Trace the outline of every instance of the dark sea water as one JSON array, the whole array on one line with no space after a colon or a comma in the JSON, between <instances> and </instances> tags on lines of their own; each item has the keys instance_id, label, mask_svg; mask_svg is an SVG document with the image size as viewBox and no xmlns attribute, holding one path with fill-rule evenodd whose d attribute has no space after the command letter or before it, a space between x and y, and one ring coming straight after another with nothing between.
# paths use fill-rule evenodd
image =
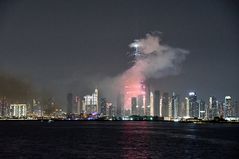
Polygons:
<instances>
[{"instance_id":1,"label":"dark sea water","mask_svg":"<svg viewBox=\"0 0 239 159\"><path fill-rule=\"evenodd\" d=\"M36 121L0 121L0 159L9 158L55 158L59 159L64 158L70 158L74 159L81 158L127 158L131 159L138 158L167 158L184 158L188 159L195 158L224 158L228 159L235 158L239 159L239 125L233 124L205 124L201 125L186 123L148 122L150 121L87 121L58 121L51 123Z\"/></svg>"}]
</instances>

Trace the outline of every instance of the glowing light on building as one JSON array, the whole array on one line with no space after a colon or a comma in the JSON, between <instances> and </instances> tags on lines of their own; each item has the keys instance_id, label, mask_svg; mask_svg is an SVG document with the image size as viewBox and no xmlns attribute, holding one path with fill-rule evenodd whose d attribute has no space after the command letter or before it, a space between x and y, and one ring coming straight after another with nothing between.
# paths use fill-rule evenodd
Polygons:
<instances>
[{"instance_id":1,"label":"glowing light on building","mask_svg":"<svg viewBox=\"0 0 239 159\"><path fill-rule=\"evenodd\" d=\"M13 117L23 117L27 115L27 105L25 104L10 104L10 116Z\"/></svg>"},{"instance_id":2,"label":"glowing light on building","mask_svg":"<svg viewBox=\"0 0 239 159\"><path fill-rule=\"evenodd\" d=\"M84 103L83 103L85 111L88 113L98 112L99 107L98 100L99 102L98 97L98 89L95 89L94 93L92 95L88 95L84 96Z\"/></svg>"},{"instance_id":3,"label":"glowing light on building","mask_svg":"<svg viewBox=\"0 0 239 159\"><path fill-rule=\"evenodd\" d=\"M136 97L138 98L139 96L143 96L143 102L144 100L143 107L145 106L145 86L143 81L137 82L137 79L136 81L132 80L127 80L126 82L125 80L124 95L124 104L125 108L130 108L131 106L131 101L132 97Z\"/></svg>"}]
</instances>

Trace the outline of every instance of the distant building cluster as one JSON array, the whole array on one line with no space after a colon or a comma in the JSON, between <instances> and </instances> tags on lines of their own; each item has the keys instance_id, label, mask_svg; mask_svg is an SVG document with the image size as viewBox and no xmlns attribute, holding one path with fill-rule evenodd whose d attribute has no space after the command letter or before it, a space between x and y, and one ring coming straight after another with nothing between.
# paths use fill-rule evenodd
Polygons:
<instances>
[{"instance_id":1,"label":"distant building cluster","mask_svg":"<svg viewBox=\"0 0 239 159\"><path fill-rule=\"evenodd\" d=\"M59 118L66 116L66 113L57 105L53 99L54 98L49 98L45 100L41 100L41 101L37 99L27 100L25 102L21 102L9 100L8 99L7 97L4 97L0 99L0 119L40 119L45 117L49 118L50 117L61 117Z\"/></svg>"},{"instance_id":2,"label":"distant building cluster","mask_svg":"<svg viewBox=\"0 0 239 159\"><path fill-rule=\"evenodd\" d=\"M181 97L177 94L173 92L172 94L165 92L161 92L157 90L152 91L144 87L142 93L134 93L138 96L127 96L127 100L125 100L125 93L119 93L115 101L111 101L101 95L100 91L96 88L92 93L82 97L73 95L72 93L68 93L66 97L67 105L65 112L61 107L57 105L53 98L48 98L44 100L33 99L24 103L12 102L8 101L6 97L2 97L0 100L0 118L5 119L7 118L12 119L39 119L46 118L69 119L90 120L99 119L99 118L107 120L116 119L130 119L130 116L138 116L143 118L141 119L146 119L156 118L162 120L179 120L190 119L213 120L217 118L229 120L239 119L239 107L238 102L234 100L232 96L225 96L224 99L219 99L214 96L209 97L205 100L199 98L196 92L189 92L186 97ZM129 87L126 88L131 91ZM134 94L132 91L130 95Z\"/></svg>"},{"instance_id":3,"label":"distant building cluster","mask_svg":"<svg viewBox=\"0 0 239 159\"><path fill-rule=\"evenodd\" d=\"M157 116L162 118L165 120L170 120L186 118L196 118L206 120L212 120L217 117L220 118L228 119L232 117L239 117L239 109L238 102L233 100L232 96L227 96L222 100L217 99L214 95L210 97L205 101L201 99L197 96L196 92L189 92L187 97L180 98L180 96L173 92L171 96L168 92L161 93L158 89L154 91L150 91L146 97L145 103L142 103L141 97L132 97L131 102L131 106L130 115L144 115ZM126 114L122 114L123 116Z\"/></svg>"},{"instance_id":4,"label":"distant building cluster","mask_svg":"<svg viewBox=\"0 0 239 159\"><path fill-rule=\"evenodd\" d=\"M85 95L82 99L77 96L73 96L70 92L67 96L68 105L67 106L68 114L98 114L98 117L105 117L110 118L114 117L118 118L122 118L134 115L139 116L147 116L158 117L164 120L171 120L182 119L195 118L205 120L212 120L215 118L219 118L228 119L239 116L239 107L238 102L233 100L232 96L227 96L222 100L217 99L215 96L207 97L209 98L205 101L201 99L197 96L196 92L189 92L187 96L182 98L177 94L173 92L171 95L166 92L162 93L158 90L150 91L134 97L131 97L130 102L131 106L129 107L124 105L124 94L120 93L119 94L115 102L113 101L108 101L106 97L101 97L98 89L94 89L96 90L90 95ZM129 103L127 100L127 104Z\"/></svg>"}]
</instances>

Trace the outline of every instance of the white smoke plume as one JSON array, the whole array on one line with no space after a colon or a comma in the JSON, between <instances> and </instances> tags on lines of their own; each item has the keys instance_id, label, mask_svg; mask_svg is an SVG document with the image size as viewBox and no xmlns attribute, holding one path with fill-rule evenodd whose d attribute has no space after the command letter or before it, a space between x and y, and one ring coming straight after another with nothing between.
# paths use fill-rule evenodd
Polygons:
<instances>
[{"instance_id":1,"label":"white smoke plume","mask_svg":"<svg viewBox=\"0 0 239 159\"><path fill-rule=\"evenodd\" d=\"M106 97L110 97L113 101L117 98L115 96L121 92L125 94L124 89L125 85L136 85L141 83L141 82L151 78L161 78L170 75L175 75L179 73L181 69L180 65L186 58L186 56L189 52L185 50L171 47L167 45L161 43L161 40L159 32L154 32L146 34L145 38L140 39L136 39L133 43L129 44L129 47L135 50L133 53L137 50L140 54L135 56L135 61L133 66L121 74L116 77L112 78L108 78L102 81L100 85L102 89L103 93ZM138 95L142 92L139 87L135 88L134 87L134 91L139 93L133 95Z\"/></svg>"},{"instance_id":2,"label":"white smoke plume","mask_svg":"<svg viewBox=\"0 0 239 159\"><path fill-rule=\"evenodd\" d=\"M150 33L146 34L146 37L142 39L136 40L136 42L130 44L129 47L134 48L137 46L139 50L142 54L142 57L137 59L134 66L128 70L135 70L141 76L145 78L158 78L163 77L169 75L174 75L179 73L181 68L180 65L186 58L186 56L189 52L185 50L177 48L169 47L171 46L161 44L161 39L157 31L152 33Z\"/></svg>"}]
</instances>

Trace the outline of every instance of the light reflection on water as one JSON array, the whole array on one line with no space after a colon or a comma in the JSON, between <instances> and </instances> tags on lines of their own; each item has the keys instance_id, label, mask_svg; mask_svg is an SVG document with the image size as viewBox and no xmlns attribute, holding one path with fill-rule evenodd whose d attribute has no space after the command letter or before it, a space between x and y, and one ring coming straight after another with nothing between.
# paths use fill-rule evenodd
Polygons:
<instances>
[{"instance_id":1,"label":"light reflection on water","mask_svg":"<svg viewBox=\"0 0 239 159\"><path fill-rule=\"evenodd\" d=\"M122 126L122 132L121 141L123 141L122 144L122 155L121 153L122 158L145 158L150 158L150 154L148 145L150 144L150 134L146 131L134 130L134 126L133 124L129 122L125 122ZM139 122L137 126L143 129L147 128L147 127L149 123L145 121Z\"/></svg>"},{"instance_id":2,"label":"light reflection on water","mask_svg":"<svg viewBox=\"0 0 239 159\"><path fill-rule=\"evenodd\" d=\"M239 136L239 126L235 125L213 124L199 125L180 123L151 122L143 121L102 122L98 121L84 122L56 122L52 123L28 122L0 122L0 151L1 149L0 158L126 158L211 158L238 158L239 146L238 142Z\"/></svg>"}]
</instances>

